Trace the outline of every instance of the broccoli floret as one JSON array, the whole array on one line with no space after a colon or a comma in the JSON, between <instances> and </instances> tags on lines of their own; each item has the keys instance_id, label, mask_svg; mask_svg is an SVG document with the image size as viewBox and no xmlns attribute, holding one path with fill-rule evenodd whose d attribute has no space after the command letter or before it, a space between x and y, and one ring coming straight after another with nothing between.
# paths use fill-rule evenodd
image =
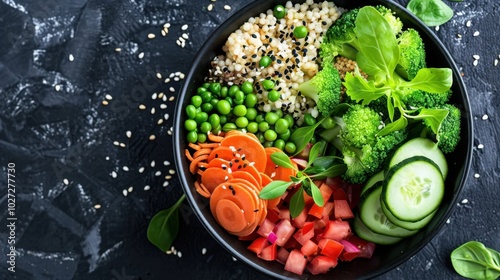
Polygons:
<instances>
[{"instance_id":1,"label":"broccoli floret","mask_svg":"<svg viewBox=\"0 0 500 280\"><path fill-rule=\"evenodd\" d=\"M346 57L352 60L355 60L358 50L357 45L357 38L354 31L355 25L355 21L359 11L359 9L352 9L342 14L333 24L332 24L323 37L323 40L320 46L320 56L322 59L323 64L328 64L333 63L335 56L340 55Z\"/></svg>"},{"instance_id":2,"label":"broccoli floret","mask_svg":"<svg viewBox=\"0 0 500 280\"><path fill-rule=\"evenodd\" d=\"M401 93L401 100L409 109L416 108L436 108L441 107L448 102L452 92L448 91L441 93L432 93L420 90L413 89L409 88L405 88L400 91Z\"/></svg>"},{"instance_id":3,"label":"broccoli floret","mask_svg":"<svg viewBox=\"0 0 500 280\"><path fill-rule=\"evenodd\" d=\"M412 80L416 75L419 70L426 67L426 54L424 44L422 39L419 33L414 29L409 28L400 34L397 38L400 56L398 64L396 68L396 73L402 77L408 80Z\"/></svg>"},{"instance_id":4,"label":"broccoli floret","mask_svg":"<svg viewBox=\"0 0 500 280\"><path fill-rule=\"evenodd\" d=\"M394 11L386 7L381 5L376 5L375 8L388 22L391 28L395 35L399 34L402 30L403 28L403 24L399 17L396 16Z\"/></svg>"},{"instance_id":5,"label":"broccoli floret","mask_svg":"<svg viewBox=\"0 0 500 280\"><path fill-rule=\"evenodd\" d=\"M381 128L381 118L379 114L368 107L359 105L354 105L341 117L336 117L337 126L331 129L321 131L319 135L326 140L330 142L341 152L344 162L347 166L347 172L343 175L344 179L352 183L362 183L370 176L382 169L384 162L392 151L407 138L407 129L395 131L385 136L376 135Z\"/></svg>"},{"instance_id":6,"label":"broccoli floret","mask_svg":"<svg viewBox=\"0 0 500 280\"><path fill-rule=\"evenodd\" d=\"M299 85L299 90L302 95L315 101L318 110L322 115L326 116L330 115L331 111L340 103L341 95L341 82L338 70L331 64L326 64L313 78Z\"/></svg>"},{"instance_id":7,"label":"broccoli floret","mask_svg":"<svg viewBox=\"0 0 500 280\"><path fill-rule=\"evenodd\" d=\"M448 114L441 124L437 135L433 135L437 141L439 149L444 153L450 153L454 151L457 145L460 140L461 126L461 111L456 107L450 104L445 104L440 108L449 110Z\"/></svg>"}]
</instances>

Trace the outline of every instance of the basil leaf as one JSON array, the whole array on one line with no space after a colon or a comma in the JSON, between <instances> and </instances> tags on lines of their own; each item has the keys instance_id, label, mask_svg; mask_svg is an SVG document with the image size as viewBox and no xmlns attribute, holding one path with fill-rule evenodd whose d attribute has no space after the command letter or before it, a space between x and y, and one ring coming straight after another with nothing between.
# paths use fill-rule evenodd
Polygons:
<instances>
[{"instance_id":1,"label":"basil leaf","mask_svg":"<svg viewBox=\"0 0 500 280\"><path fill-rule=\"evenodd\" d=\"M455 249L451 254L451 261L454 268L457 273L464 277L474 279L495 279L500 277L500 267L498 263L500 258L500 253L492 249L485 247L482 243L475 241L470 241Z\"/></svg>"},{"instance_id":2,"label":"basil leaf","mask_svg":"<svg viewBox=\"0 0 500 280\"><path fill-rule=\"evenodd\" d=\"M301 127L297 129L292 133L290 137L290 141L294 143L296 146L296 151L294 155L295 155L301 152L307 145L310 142L314 135L314 133L316 129L321 123L323 119L321 119L315 124L314 125Z\"/></svg>"},{"instance_id":3,"label":"basil leaf","mask_svg":"<svg viewBox=\"0 0 500 280\"><path fill-rule=\"evenodd\" d=\"M348 71L345 75L345 81L343 84L346 89L346 94L350 96L351 99L357 102L362 101L362 105L367 105L372 101L377 99L385 95L390 95L390 88L377 88L373 81L368 81L364 79L361 75L357 73L353 74Z\"/></svg>"},{"instance_id":4,"label":"basil leaf","mask_svg":"<svg viewBox=\"0 0 500 280\"><path fill-rule=\"evenodd\" d=\"M395 35L386 19L372 6L365 6L359 10L358 14L355 21L355 33L357 37L359 50L366 57L360 62L369 61L371 66L359 64L359 66L362 70L366 66L370 68L374 65L389 78L391 78L398 63L399 59L399 49Z\"/></svg>"},{"instance_id":5,"label":"basil leaf","mask_svg":"<svg viewBox=\"0 0 500 280\"><path fill-rule=\"evenodd\" d=\"M307 168L303 170L303 172L309 175L317 174L318 173L323 172L325 171L325 167L321 166L311 166Z\"/></svg>"},{"instance_id":6,"label":"basil leaf","mask_svg":"<svg viewBox=\"0 0 500 280\"><path fill-rule=\"evenodd\" d=\"M295 167L292 163L288 155L287 155L283 152L273 152L270 157L273 163L277 165L282 167L295 169Z\"/></svg>"},{"instance_id":7,"label":"basil leaf","mask_svg":"<svg viewBox=\"0 0 500 280\"><path fill-rule=\"evenodd\" d=\"M148 226L147 232L147 236L148 240L162 251L165 252L170 249L173 242L178 235L179 227L179 213L178 211L179 207L185 198L185 194L183 194L175 204L171 207L167 209L162 210L155 214L151 220Z\"/></svg>"},{"instance_id":8,"label":"basil leaf","mask_svg":"<svg viewBox=\"0 0 500 280\"><path fill-rule=\"evenodd\" d=\"M325 168L325 169L329 167L337 160L341 160L341 158L336 156L322 156L317 158L316 158L314 162L313 161L313 166L320 166Z\"/></svg>"},{"instance_id":9,"label":"basil leaf","mask_svg":"<svg viewBox=\"0 0 500 280\"><path fill-rule=\"evenodd\" d=\"M335 177L344 174L347 170L347 165L345 164L336 164L329 167L324 171L311 176L309 177L315 180L322 180L328 178Z\"/></svg>"},{"instance_id":10,"label":"basil leaf","mask_svg":"<svg viewBox=\"0 0 500 280\"><path fill-rule=\"evenodd\" d=\"M453 10L445 3L441 0L412 0L407 4L407 9L411 12L421 20L428 26L436 26L441 25L449 21L453 16Z\"/></svg>"},{"instance_id":11,"label":"basil leaf","mask_svg":"<svg viewBox=\"0 0 500 280\"><path fill-rule=\"evenodd\" d=\"M384 136L389 134L392 132L403 129L408 125L408 121L406 117L402 116L399 119L386 125L386 126L377 133L378 136Z\"/></svg>"},{"instance_id":12,"label":"basil leaf","mask_svg":"<svg viewBox=\"0 0 500 280\"><path fill-rule=\"evenodd\" d=\"M292 182L288 182L276 180L277 181L273 181L268 184L260 191L259 196L260 198L265 199L273 199L279 197L284 194L287 189L294 183Z\"/></svg>"},{"instance_id":13,"label":"basil leaf","mask_svg":"<svg viewBox=\"0 0 500 280\"><path fill-rule=\"evenodd\" d=\"M312 181L310 184L312 196L315 203L316 204L319 206L324 206L324 200L320 190L319 189Z\"/></svg>"},{"instance_id":14,"label":"basil leaf","mask_svg":"<svg viewBox=\"0 0 500 280\"><path fill-rule=\"evenodd\" d=\"M303 210L305 206L303 191L302 187L291 197L289 205L290 214L292 218L295 218L299 216Z\"/></svg>"},{"instance_id":15,"label":"basil leaf","mask_svg":"<svg viewBox=\"0 0 500 280\"><path fill-rule=\"evenodd\" d=\"M411 116L411 118L416 119L422 119L427 126L432 130L434 134L438 135L438 132L443 121L447 116L449 112L449 110L445 109L432 109L424 108L419 111L419 114L415 116ZM408 114L407 117L409 117Z\"/></svg>"},{"instance_id":16,"label":"basil leaf","mask_svg":"<svg viewBox=\"0 0 500 280\"><path fill-rule=\"evenodd\" d=\"M412 80L408 82L402 82L402 85L408 87L421 90L428 92L445 92L449 90L453 83L452 70L448 68L423 68L418 71L416 76Z\"/></svg>"},{"instance_id":17,"label":"basil leaf","mask_svg":"<svg viewBox=\"0 0 500 280\"><path fill-rule=\"evenodd\" d=\"M326 147L326 142L322 141L320 141L313 145L313 146L310 150L309 154L308 165L309 166L314 162L317 157L323 154Z\"/></svg>"}]
</instances>

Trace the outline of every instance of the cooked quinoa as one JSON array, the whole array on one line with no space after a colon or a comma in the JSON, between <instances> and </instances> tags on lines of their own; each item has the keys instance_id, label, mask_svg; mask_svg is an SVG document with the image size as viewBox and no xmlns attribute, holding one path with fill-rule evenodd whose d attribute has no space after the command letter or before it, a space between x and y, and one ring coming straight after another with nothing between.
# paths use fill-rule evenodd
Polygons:
<instances>
[{"instance_id":1,"label":"cooked quinoa","mask_svg":"<svg viewBox=\"0 0 500 280\"><path fill-rule=\"evenodd\" d=\"M319 47L322 40L322 36L336 19L341 15L342 9L327 1L316 3L312 0L308 0L302 4L292 4L289 0L285 5L287 12L284 18L278 20L271 9L255 17L251 17L237 30L229 36L223 48L225 54L215 57L211 64L213 68L210 74L210 79L231 84L240 84L244 81L252 81L258 97L258 109L265 112L281 109L283 112L292 114L297 123L302 124L304 113L311 113L315 118L318 114L314 102L300 96L298 90L299 84L310 79L318 72ZM280 93L281 97L278 101L272 102L268 100L266 90L262 89L261 82L265 79L272 79L275 83L274 89ZM309 34L303 39L296 39L293 34L293 29L298 26L306 26ZM272 59L270 66L263 68L259 67L259 61L265 55Z\"/></svg>"}]
</instances>

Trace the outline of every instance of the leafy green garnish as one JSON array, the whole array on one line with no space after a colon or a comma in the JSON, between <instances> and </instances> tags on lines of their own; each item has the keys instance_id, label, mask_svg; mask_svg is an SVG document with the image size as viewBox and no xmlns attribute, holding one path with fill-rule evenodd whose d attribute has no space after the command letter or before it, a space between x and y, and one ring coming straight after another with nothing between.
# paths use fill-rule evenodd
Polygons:
<instances>
[{"instance_id":1,"label":"leafy green garnish","mask_svg":"<svg viewBox=\"0 0 500 280\"><path fill-rule=\"evenodd\" d=\"M449 21L453 16L453 10L445 3L441 0L412 0L407 4L407 9L411 12L421 20L428 26L436 26L441 25Z\"/></svg>"},{"instance_id":2,"label":"leafy green garnish","mask_svg":"<svg viewBox=\"0 0 500 280\"><path fill-rule=\"evenodd\" d=\"M153 217L150 222L147 231L147 236L148 240L162 251L165 252L170 249L173 242L178 235L179 227L179 207L182 203L186 197L184 193L173 206L167 209L162 210L157 213Z\"/></svg>"},{"instance_id":3,"label":"leafy green garnish","mask_svg":"<svg viewBox=\"0 0 500 280\"><path fill-rule=\"evenodd\" d=\"M500 275L500 253L490 248L485 247L482 243L475 241L469 241L454 250L451 254L452 265L457 273L464 277L472 279L497 279Z\"/></svg>"}]
</instances>

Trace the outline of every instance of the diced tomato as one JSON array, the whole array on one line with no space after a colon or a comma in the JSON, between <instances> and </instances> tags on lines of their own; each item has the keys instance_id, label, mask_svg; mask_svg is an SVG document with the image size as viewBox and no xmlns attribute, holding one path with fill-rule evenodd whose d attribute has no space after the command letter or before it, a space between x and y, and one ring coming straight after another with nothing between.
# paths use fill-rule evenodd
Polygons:
<instances>
[{"instance_id":1,"label":"diced tomato","mask_svg":"<svg viewBox=\"0 0 500 280\"><path fill-rule=\"evenodd\" d=\"M319 189L323 197L324 201L325 202L329 200L333 192L333 189L328 185L324 183L321 185L320 185Z\"/></svg>"},{"instance_id":2,"label":"diced tomato","mask_svg":"<svg viewBox=\"0 0 500 280\"><path fill-rule=\"evenodd\" d=\"M333 192L333 195L334 201L337 200L347 200L348 198L347 194L346 194L345 190L339 187L340 188L336 188Z\"/></svg>"},{"instance_id":3,"label":"diced tomato","mask_svg":"<svg viewBox=\"0 0 500 280\"><path fill-rule=\"evenodd\" d=\"M337 220L330 220L326 226L324 231L322 233L318 235L318 238L326 238L331 239L337 241L339 241L346 238L352 234L351 231L349 223L347 221Z\"/></svg>"},{"instance_id":4,"label":"diced tomato","mask_svg":"<svg viewBox=\"0 0 500 280\"><path fill-rule=\"evenodd\" d=\"M279 211L277 210L268 210L266 217L266 219L270 220L272 223L276 223L280 218L279 217Z\"/></svg>"},{"instance_id":5,"label":"diced tomato","mask_svg":"<svg viewBox=\"0 0 500 280\"><path fill-rule=\"evenodd\" d=\"M277 244L275 243L270 245L269 245L266 247L262 249L262 250L258 256L260 258L265 260L270 261L276 260L277 252Z\"/></svg>"},{"instance_id":6,"label":"diced tomato","mask_svg":"<svg viewBox=\"0 0 500 280\"><path fill-rule=\"evenodd\" d=\"M257 231L258 234L263 237L267 237L270 232L275 228L275 223L271 222L269 219L265 218L263 222L259 227Z\"/></svg>"},{"instance_id":7,"label":"diced tomato","mask_svg":"<svg viewBox=\"0 0 500 280\"><path fill-rule=\"evenodd\" d=\"M323 208L322 218L323 217L330 217L334 209L334 203L336 202L326 202Z\"/></svg>"},{"instance_id":8,"label":"diced tomato","mask_svg":"<svg viewBox=\"0 0 500 280\"><path fill-rule=\"evenodd\" d=\"M362 258L371 258L375 249L376 245L373 243L365 240L355 235L351 235L351 236L346 239L346 240L350 242L360 249L361 253L360 251L359 257Z\"/></svg>"},{"instance_id":9,"label":"diced tomato","mask_svg":"<svg viewBox=\"0 0 500 280\"><path fill-rule=\"evenodd\" d=\"M285 219L283 220L289 220L289 222L291 218L289 209L287 208L283 208L279 210L279 219L281 220Z\"/></svg>"},{"instance_id":10,"label":"diced tomato","mask_svg":"<svg viewBox=\"0 0 500 280\"><path fill-rule=\"evenodd\" d=\"M300 249L303 254L309 257L310 256L317 254L318 249L318 245L309 239L304 243Z\"/></svg>"},{"instance_id":11,"label":"diced tomato","mask_svg":"<svg viewBox=\"0 0 500 280\"><path fill-rule=\"evenodd\" d=\"M300 275L302 275L306 266L307 262L307 257L299 250L295 249L290 252L290 253L285 264L284 270Z\"/></svg>"},{"instance_id":12,"label":"diced tomato","mask_svg":"<svg viewBox=\"0 0 500 280\"><path fill-rule=\"evenodd\" d=\"M276 244L280 246L283 246L293 235L295 231L295 229L291 224L289 220L283 219L285 220L282 220L275 226L274 231L277 236Z\"/></svg>"},{"instance_id":13,"label":"diced tomato","mask_svg":"<svg viewBox=\"0 0 500 280\"><path fill-rule=\"evenodd\" d=\"M318 243L318 245L320 249L320 254L323 255L327 256L336 260L338 259L344 248L344 246L339 242L330 239L324 238L326 239L321 239Z\"/></svg>"},{"instance_id":14,"label":"diced tomato","mask_svg":"<svg viewBox=\"0 0 500 280\"><path fill-rule=\"evenodd\" d=\"M294 238L290 238L286 244L282 246L286 249L291 249L289 250L293 249L300 248L301 244L297 242L298 241Z\"/></svg>"},{"instance_id":15,"label":"diced tomato","mask_svg":"<svg viewBox=\"0 0 500 280\"><path fill-rule=\"evenodd\" d=\"M315 257L307 264L307 268L311 274L315 275L319 274L323 274L327 272L332 268L336 267L338 263L338 261L337 260L326 256L319 255Z\"/></svg>"},{"instance_id":16,"label":"diced tomato","mask_svg":"<svg viewBox=\"0 0 500 280\"><path fill-rule=\"evenodd\" d=\"M255 254L260 254L263 249L267 246L269 245L269 243L265 237L259 237L253 241L247 248L248 249L251 251L257 253Z\"/></svg>"},{"instance_id":17,"label":"diced tomato","mask_svg":"<svg viewBox=\"0 0 500 280\"><path fill-rule=\"evenodd\" d=\"M314 235L315 234L314 229L314 222L306 222L302 228L296 231L296 232L294 235L294 239L296 239L298 243L303 244L308 240L310 240Z\"/></svg>"},{"instance_id":18,"label":"diced tomato","mask_svg":"<svg viewBox=\"0 0 500 280\"><path fill-rule=\"evenodd\" d=\"M335 200L334 203L334 211L335 219L349 219L354 218L354 215L351 209L347 200Z\"/></svg>"},{"instance_id":19,"label":"diced tomato","mask_svg":"<svg viewBox=\"0 0 500 280\"><path fill-rule=\"evenodd\" d=\"M287 250L283 247L281 247L278 251L276 258L276 260L282 264L285 264L287 259L289 255L289 251Z\"/></svg>"},{"instance_id":20,"label":"diced tomato","mask_svg":"<svg viewBox=\"0 0 500 280\"><path fill-rule=\"evenodd\" d=\"M313 204L309 210L307 214L313 216L319 219L321 219L323 211L324 206L320 206L316 204Z\"/></svg>"},{"instance_id":21,"label":"diced tomato","mask_svg":"<svg viewBox=\"0 0 500 280\"><path fill-rule=\"evenodd\" d=\"M314 229L318 229L317 230L325 228L327 223L328 223L329 219L329 218L330 217L326 216L321 219L315 221L314 224Z\"/></svg>"},{"instance_id":22,"label":"diced tomato","mask_svg":"<svg viewBox=\"0 0 500 280\"><path fill-rule=\"evenodd\" d=\"M308 217L308 209L306 206L301 213L296 217L291 220L292 224L297 228L302 228L304 225Z\"/></svg>"}]
</instances>

